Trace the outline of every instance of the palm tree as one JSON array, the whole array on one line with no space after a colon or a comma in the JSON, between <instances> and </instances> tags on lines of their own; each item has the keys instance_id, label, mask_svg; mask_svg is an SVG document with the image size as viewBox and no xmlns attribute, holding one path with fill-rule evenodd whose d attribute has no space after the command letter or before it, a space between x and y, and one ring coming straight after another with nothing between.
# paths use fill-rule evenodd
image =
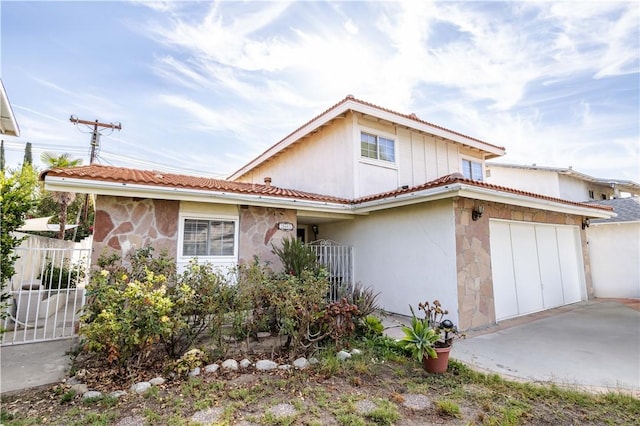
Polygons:
<instances>
[{"instance_id":1,"label":"palm tree","mask_svg":"<svg viewBox=\"0 0 640 426\"><path fill-rule=\"evenodd\" d=\"M63 240L65 236L65 229L67 221L67 214L68 206L76 199L76 194L69 192L57 192L51 192L51 196L58 205L60 209L59 216L59 221L60 227L58 235L59 239ZM44 152L41 155L41 161L50 168L63 168L74 167L82 164L82 159L71 159L71 155L67 153L64 153L57 156L54 153Z\"/></svg>"}]
</instances>

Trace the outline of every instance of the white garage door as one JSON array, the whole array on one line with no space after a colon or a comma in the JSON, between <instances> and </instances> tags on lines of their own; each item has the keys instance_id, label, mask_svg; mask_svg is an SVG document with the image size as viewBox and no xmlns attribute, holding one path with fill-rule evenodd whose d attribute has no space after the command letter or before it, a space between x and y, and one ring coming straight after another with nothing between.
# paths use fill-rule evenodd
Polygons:
<instances>
[{"instance_id":1,"label":"white garage door","mask_svg":"<svg viewBox=\"0 0 640 426\"><path fill-rule=\"evenodd\" d=\"M583 297L585 282L579 231L579 227L490 220L491 259L496 316L496 320L500 320L526 314L580 301Z\"/></svg>"}]
</instances>

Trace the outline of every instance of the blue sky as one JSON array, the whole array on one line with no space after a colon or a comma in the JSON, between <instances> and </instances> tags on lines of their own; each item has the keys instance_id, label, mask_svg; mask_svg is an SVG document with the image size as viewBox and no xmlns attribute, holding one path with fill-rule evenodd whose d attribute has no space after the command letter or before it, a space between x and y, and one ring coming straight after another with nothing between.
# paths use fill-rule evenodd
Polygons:
<instances>
[{"instance_id":1,"label":"blue sky","mask_svg":"<svg viewBox=\"0 0 640 426\"><path fill-rule=\"evenodd\" d=\"M413 113L428 121L506 147L502 162L567 167L601 178L630 179L640 183L640 15L638 2L321 2L257 2L245 1L199 2L93 1L49 2L1 1L1 76L21 130L21 138L4 137L9 164L21 163L26 141L32 142L35 159L42 151L67 152L89 163L89 129L69 123L70 114L83 119L122 123L122 131L102 136L99 163L221 177L227 176L317 114L349 95L402 113Z\"/></svg>"}]
</instances>

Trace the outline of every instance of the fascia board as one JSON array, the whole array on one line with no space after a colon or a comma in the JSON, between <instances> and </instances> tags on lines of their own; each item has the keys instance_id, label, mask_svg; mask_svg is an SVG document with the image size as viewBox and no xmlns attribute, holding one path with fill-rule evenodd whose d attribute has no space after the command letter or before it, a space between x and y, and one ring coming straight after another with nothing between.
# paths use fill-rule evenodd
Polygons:
<instances>
[{"instance_id":1,"label":"fascia board","mask_svg":"<svg viewBox=\"0 0 640 426\"><path fill-rule=\"evenodd\" d=\"M54 177L45 177L45 189L51 191L85 193L90 193L98 195L121 196L129 196L139 198L149 198L210 203L215 203L239 205L246 204L254 206L284 208L333 213L331 214L343 213L347 219L352 213L350 205L334 203L258 195L240 194L229 192L191 189L173 188L125 183L121 183ZM126 192L122 190L126 187Z\"/></svg>"},{"instance_id":2,"label":"fascia board","mask_svg":"<svg viewBox=\"0 0 640 426\"><path fill-rule=\"evenodd\" d=\"M513 205L575 215L585 216L593 218L609 218L617 216L613 211L604 211L600 209L567 204L545 199L518 194L514 194L486 188L482 188L463 184L459 184L460 188L458 192L459 196L468 198Z\"/></svg>"},{"instance_id":3,"label":"fascia board","mask_svg":"<svg viewBox=\"0 0 640 426\"><path fill-rule=\"evenodd\" d=\"M374 211L448 198L461 197L518 206L583 216L594 218L607 218L616 217L615 213L592 208L571 205L523 195L510 193L458 183L425 190L397 195L387 198L361 203L353 211L362 214Z\"/></svg>"}]
</instances>

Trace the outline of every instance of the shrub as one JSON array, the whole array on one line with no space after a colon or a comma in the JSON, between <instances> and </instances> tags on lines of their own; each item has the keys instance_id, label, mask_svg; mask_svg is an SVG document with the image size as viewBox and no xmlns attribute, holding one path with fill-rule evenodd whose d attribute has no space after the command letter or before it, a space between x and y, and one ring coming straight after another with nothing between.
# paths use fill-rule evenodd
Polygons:
<instances>
[{"instance_id":1,"label":"shrub","mask_svg":"<svg viewBox=\"0 0 640 426\"><path fill-rule=\"evenodd\" d=\"M206 332L210 335L219 346L223 345L222 327L228 313L232 312L236 304L237 292L237 287L229 282L229 279L209 263L199 264L193 259L183 273L178 276L178 285L169 288L169 296L174 303L172 327L172 332L165 342L168 354L174 357L182 353Z\"/></svg>"},{"instance_id":2,"label":"shrub","mask_svg":"<svg viewBox=\"0 0 640 426\"><path fill-rule=\"evenodd\" d=\"M314 251L309 246L305 245L302 241L295 237L283 239L281 247L272 246L273 253L276 254L282 263L285 274L300 276L304 270L309 271L314 274L317 274L321 268Z\"/></svg>"},{"instance_id":3,"label":"shrub","mask_svg":"<svg viewBox=\"0 0 640 426\"><path fill-rule=\"evenodd\" d=\"M169 336L172 330L171 315L173 303L166 293L166 277L148 271L144 281L130 280L126 274L114 277L106 270L96 272L87 288L87 294L92 300L82 316L83 325L80 330L86 350L104 356L106 361L126 370L135 367L140 367L150 362L157 354L156 346L161 339Z\"/></svg>"},{"instance_id":4,"label":"shrub","mask_svg":"<svg viewBox=\"0 0 640 426\"><path fill-rule=\"evenodd\" d=\"M69 265L68 259L67 259L59 266L55 266L51 261L47 264L40 277L42 281L44 288L53 290L71 288L76 288L79 283L83 280L85 276L84 265L81 263L74 265Z\"/></svg>"}]
</instances>

